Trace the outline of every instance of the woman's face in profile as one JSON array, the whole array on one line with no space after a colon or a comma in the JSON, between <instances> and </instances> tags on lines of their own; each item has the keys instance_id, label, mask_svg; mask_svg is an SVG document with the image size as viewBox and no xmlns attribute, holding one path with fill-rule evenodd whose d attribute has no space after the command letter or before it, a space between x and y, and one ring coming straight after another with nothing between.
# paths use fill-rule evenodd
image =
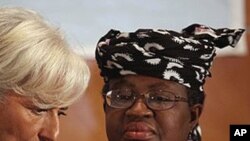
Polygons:
<instances>
[{"instance_id":1,"label":"woman's face in profile","mask_svg":"<svg viewBox=\"0 0 250 141\"><path fill-rule=\"evenodd\" d=\"M113 108L107 105L105 106L106 120L106 126L107 134L109 141L133 141L137 140L144 141L186 141L188 136L189 132L194 127L197 122L198 118L191 120L191 113L197 113L198 108L190 107L187 102L176 102L172 108L165 110L154 110L148 107L148 106L145 102L144 98L138 98L133 104L133 105L127 108ZM162 90L170 92L181 97L187 98L187 93L185 87L177 83L156 78L143 76L134 76L126 76L122 78L116 79L112 79L109 84L110 84L109 88L110 90L119 89L127 89L131 90L140 95L145 94L145 92Z\"/></svg>"},{"instance_id":2,"label":"woman's face in profile","mask_svg":"<svg viewBox=\"0 0 250 141\"><path fill-rule=\"evenodd\" d=\"M59 115L65 115L65 108L40 109L39 107L35 106L31 100L27 97L19 96L13 92L12 93L6 94L3 99L0 103L0 141L55 141L59 133Z\"/></svg>"}]
</instances>

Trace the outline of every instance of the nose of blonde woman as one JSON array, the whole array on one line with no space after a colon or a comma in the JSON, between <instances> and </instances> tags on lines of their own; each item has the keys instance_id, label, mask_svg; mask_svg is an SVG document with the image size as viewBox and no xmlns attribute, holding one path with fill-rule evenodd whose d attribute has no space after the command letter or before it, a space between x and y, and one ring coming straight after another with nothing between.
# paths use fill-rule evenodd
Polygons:
<instances>
[{"instance_id":1,"label":"nose of blonde woman","mask_svg":"<svg viewBox=\"0 0 250 141\"><path fill-rule=\"evenodd\" d=\"M44 120L41 128L39 134L39 139L43 141L56 141L57 138L59 134L59 116L57 111L55 109L53 112L53 110L49 112L48 112Z\"/></svg>"}]
</instances>

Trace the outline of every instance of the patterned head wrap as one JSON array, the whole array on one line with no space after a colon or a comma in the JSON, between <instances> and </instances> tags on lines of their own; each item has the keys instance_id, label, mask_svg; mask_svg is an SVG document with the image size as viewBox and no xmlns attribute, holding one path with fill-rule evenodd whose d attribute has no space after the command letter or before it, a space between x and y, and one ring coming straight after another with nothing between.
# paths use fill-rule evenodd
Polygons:
<instances>
[{"instance_id":1,"label":"patterned head wrap","mask_svg":"<svg viewBox=\"0 0 250 141\"><path fill-rule=\"evenodd\" d=\"M101 72L101 76L103 76L106 83L111 78L113 78L125 75L135 75L137 74L155 77L162 79L174 81L194 90L201 92L203 92L203 85L207 76L211 76L209 69L216 54L215 51L216 51L215 47L223 48L229 45L230 46L234 47L237 43L244 31L243 29L230 29L226 28L216 29L202 25L197 24L193 24L184 29L179 34L179 32L163 29L140 29L134 32L127 33L116 30L111 30L99 40L96 50L96 59Z\"/></svg>"}]
</instances>

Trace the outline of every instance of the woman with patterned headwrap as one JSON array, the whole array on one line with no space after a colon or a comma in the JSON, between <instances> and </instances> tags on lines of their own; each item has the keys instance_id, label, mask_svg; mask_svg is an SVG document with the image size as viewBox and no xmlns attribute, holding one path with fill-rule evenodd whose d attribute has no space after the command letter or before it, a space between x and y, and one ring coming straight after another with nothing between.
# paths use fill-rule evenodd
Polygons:
<instances>
[{"instance_id":1,"label":"woman with patterned headwrap","mask_svg":"<svg viewBox=\"0 0 250 141\"><path fill-rule=\"evenodd\" d=\"M237 43L244 31L243 29L230 29L226 28L216 29L202 25L194 24L184 29L180 33L175 31L160 29L156 30L152 29L140 29L134 32L127 33L114 30L109 31L106 35L99 40L96 50L96 60L101 71L101 75L104 79L105 84L103 88L104 107L106 119L106 130L109 141L132 141L136 140L145 141L201 141L201 131L198 124L199 118L202 112L205 96L203 88L207 76L211 76L210 69L213 60L216 55L216 51L215 47L222 48L229 46L234 47Z\"/></svg>"}]
</instances>

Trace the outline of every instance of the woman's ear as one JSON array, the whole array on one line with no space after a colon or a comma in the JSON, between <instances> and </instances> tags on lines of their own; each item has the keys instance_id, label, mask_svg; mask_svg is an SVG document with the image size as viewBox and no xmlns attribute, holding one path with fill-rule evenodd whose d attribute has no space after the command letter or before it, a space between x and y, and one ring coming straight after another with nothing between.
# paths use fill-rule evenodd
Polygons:
<instances>
[{"instance_id":1,"label":"woman's ear","mask_svg":"<svg viewBox=\"0 0 250 141\"><path fill-rule=\"evenodd\" d=\"M191 122L193 127L196 126L199 120L199 118L201 114L203 109L203 105L201 104L196 104L190 107L191 121L189 122Z\"/></svg>"}]
</instances>

